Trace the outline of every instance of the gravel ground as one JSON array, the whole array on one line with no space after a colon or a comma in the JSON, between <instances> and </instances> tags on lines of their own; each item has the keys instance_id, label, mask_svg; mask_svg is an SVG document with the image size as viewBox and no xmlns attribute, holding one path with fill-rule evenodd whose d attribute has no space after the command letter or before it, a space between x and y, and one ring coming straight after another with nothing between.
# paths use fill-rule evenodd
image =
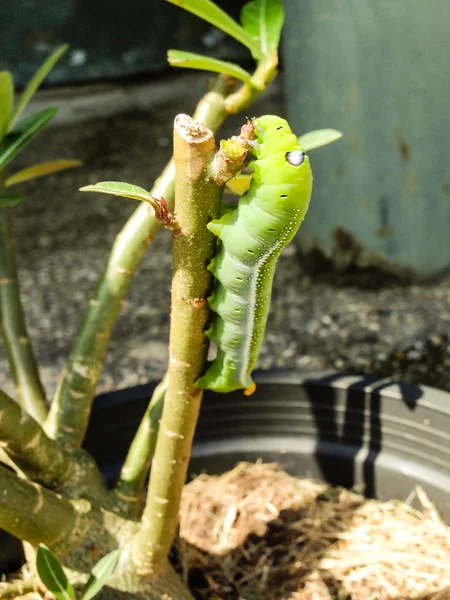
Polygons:
<instances>
[{"instance_id":1,"label":"gravel ground","mask_svg":"<svg viewBox=\"0 0 450 600\"><path fill-rule=\"evenodd\" d=\"M155 93L137 105L130 102L129 110L116 115L50 128L22 154L15 166L23 166L56 157L74 157L84 161L84 168L25 184L29 200L14 209L16 238L24 304L30 331L48 392L53 392L86 303L104 266L108 250L124 222L136 206L131 200L82 194L77 191L80 186L103 180L123 180L149 188L169 157L172 119L179 112L189 112L204 89L206 78L198 75L167 78L175 91L170 98L164 81L159 78ZM432 285L405 284L379 272L356 272L339 275L304 265L292 244L281 257L275 280L273 299L266 337L260 360L260 367L299 367L303 370L333 367L343 371L397 376L408 382L421 382L450 390L450 277ZM142 383L162 375L167 361L171 267L169 234L160 232L141 264L114 332L99 389L103 391ZM252 114L284 113L279 83L252 110ZM0 353L0 386L12 390L4 355ZM225 135L235 134L240 120L234 117L227 125Z\"/></svg>"}]
</instances>

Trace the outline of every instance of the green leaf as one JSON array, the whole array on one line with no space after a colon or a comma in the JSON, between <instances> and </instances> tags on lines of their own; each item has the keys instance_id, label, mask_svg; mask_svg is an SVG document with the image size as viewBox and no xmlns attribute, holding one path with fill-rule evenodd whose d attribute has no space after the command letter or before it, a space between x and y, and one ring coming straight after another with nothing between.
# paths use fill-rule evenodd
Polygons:
<instances>
[{"instance_id":1,"label":"green leaf","mask_svg":"<svg viewBox=\"0 0 450 600\"><path fill-rule=\"evenodd\" d=\"M167 1L192 13L206 21L234 38L248 48L255 57L259 56L259 44L255 42L251 36L231 17L214 3L210 0L167 0Z\"/></svg>"},{"instance_id":2,"label":"green leaf","mask_svg":"<svg viewBox=\"0 0 450 600\"><path fill-rule=\"evenodd\" d=\"M3 140L0 144L0 168L3 168L34 138L40 130L44 128L57 112L57 108L50 108L33 114L23 119Z\"/></svg>"},{"instance_id":3,"label":"green leaf","mask_svg":"<svg viewBox=\"0 0 450 600\"><path fill-rule=\"evenodd\" d=\"M36 566L38 574L42 582L51 593L59 600L75 600L75 595L73 587L69 582L59 561L50 549L41 543L38 549L36 560Z\"/></svg>"},{"instance_id":4,"label":"green leaf","mask_svg":"<svg viewBox=\"0 0 450 600\"><path fill-rule=\"evenodd\" d=\"M10 187L26 181L67 169L78 167L82 165L81 161L65 159L59 159L61 160L46 161L21 170L13 174L6 179L5 184L6 187Z\"/></svg>"},{"instance_id":5,"label":"green leaf","mask_svg":"<svg viewBox=\"0 0 450 600\"><path fill-rule=\"evenodd\" d=\"M79 189L83 192L94 192L130 198L140 201L144 201L152 203L152 195L144 189L138 186L122 182L106 181L108 182L100 182L94 185L90 185Z\"/></svg>"},{"instance_id":6,"label":"green leaf","mask_svg":"<svg viewBox=\"0 0 450 600\"><path fill-rule=\"evenodd\" d=\"M14 101L14 87L11 73L7 71L0 71L0 140L3 139L9 124Z\"/></svg>"},{"instance_id":7,"label":"green leaf","mask_svg":"<svg viewBox=\"0 0 450 600\"><path fill-rule=\"evenodd\" d=\"M120 550L115 550L105 556L95 565L83 590L80 600L91 600L102 588L112 573L117 563L120 554Z\"/></svg>"},{"instance_id":8,"label":"green leaf","mask_svg":"<svg viewBox=\"0 0 450 600\"><path fill-rule=\"evenodd\" d=\"M45 78L52 69L56 63L66 51L69 48L67 44L58 47L45 61L34 75L23 92L14 113L8 129L10 131L18 120L23 111L34 94Z\"/></svg>"},{"instance_id":9,"label":"green leaf","mask_svg":"<svg viewBox=\"0 0 450 600\"><path fill-rule=\"evenodd\" d=\"M278 49L281 33L284 21L284 12L281 0L254 0L244 5L241 14L241 22L245 30L254 40L260 47L260 54L264 57L269 57Z\"/></svg>"},{"instance_id":10,"label":"green leaf","mask_svg":"<svg viewBox=\"0 0 450 600\"><path fill-rule=\"evenodd\" d=\"M299 144L307 151L323 146L327 145L343 137L343 133L337 130L333 129L321 129L317 130L314 130L303 135L298 138Z\"/></svg>"},{"instance_id":11,"label":"green leaf","mask_svg":"<svg viewBox=\"0 0 450 600\"><path fill-rule=\"evenodd\" d=\"M23 201L26 197L23 195L16 195L10 194L8 195L1 195L0 198L0 209L3 208L11 207L16 205Z\"/></svg>"},{"instance_id":12,"label":"green leaf","mask_svg":"<svg viewBox=\"0 0 450 600\"><path fill-rule=\"evenodd\" d=\"M168 63L172 66L197 69L226 74L236 78L251 86L251 75L246 71L236 64L193 53L176 50L168 50Z\"/></svg>"}]
</instances>

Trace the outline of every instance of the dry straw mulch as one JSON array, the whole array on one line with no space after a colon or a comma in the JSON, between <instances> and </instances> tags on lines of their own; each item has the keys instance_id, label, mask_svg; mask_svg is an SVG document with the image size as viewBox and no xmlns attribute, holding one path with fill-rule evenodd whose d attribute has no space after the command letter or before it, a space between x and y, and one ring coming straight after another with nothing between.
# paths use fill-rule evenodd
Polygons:
<instances>
[{"instance_id":1,"label":"dry straw mulch","mask_svg":"<svg viewBox=\"0 0 450 600\"><path fill-rule=\"evenodd\" d=\"M450 600L450 530L442 521L422 490L414 491L421 510L396 501L382 503L365 499L361 495L307 479L292 478L273 464L255 464L241 463L233 470L219 477L202 475L185 487L181 509L180 570L197 598L208 600Z\"/></svg>"}]
</instances>

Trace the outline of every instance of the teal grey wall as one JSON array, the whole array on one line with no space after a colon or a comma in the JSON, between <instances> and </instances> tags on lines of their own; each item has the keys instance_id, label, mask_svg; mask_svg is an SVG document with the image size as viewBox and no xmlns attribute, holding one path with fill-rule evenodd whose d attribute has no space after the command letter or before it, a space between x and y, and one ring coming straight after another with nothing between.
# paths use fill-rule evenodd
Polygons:
<instances>
[{"instance_id":1,"label":"teal grey wall","mask_svg":"<svg viewBox=\"0 0 450 600\"><path fill-rule=\"evenodd\" d=\"M381 256L426 276L434 275L450 268L450 180L449 159L450 121L449 32L450 0L286 0L287 18L284 41L288 111L294 127L299 134L315 128L334 127L344 132L344 139L311 155L315 179L311 208L297 241L304 250L316 246L330 256L336 253L336 231L348 233L361 243L364 249L363 260Z\"/></svg>"}]
</instances>

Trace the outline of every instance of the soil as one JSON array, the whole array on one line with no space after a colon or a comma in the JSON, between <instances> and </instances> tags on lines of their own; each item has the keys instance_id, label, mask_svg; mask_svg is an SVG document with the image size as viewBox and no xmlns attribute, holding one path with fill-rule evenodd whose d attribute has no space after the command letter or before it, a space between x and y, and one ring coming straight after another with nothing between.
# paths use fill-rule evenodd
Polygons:
<instances>
[{"instance_id":1,"label":"soil","mask_svg":"<svg viewBox=\"0 0 450 600\"><path fill-rule=\"evenodd\" d=\"M356 493L312 480L291 477L273 464L256 464L242 463L232 471L218 477L202 475L185 487L181 510L181 524L178 559L180 572L198 600L450 600L450 529L442 522L422 489L413 490L410 499L417 495L421 510L413 509L409 504L394 501L382 503L367 499Z\"/></svg>"}]
</instances>

